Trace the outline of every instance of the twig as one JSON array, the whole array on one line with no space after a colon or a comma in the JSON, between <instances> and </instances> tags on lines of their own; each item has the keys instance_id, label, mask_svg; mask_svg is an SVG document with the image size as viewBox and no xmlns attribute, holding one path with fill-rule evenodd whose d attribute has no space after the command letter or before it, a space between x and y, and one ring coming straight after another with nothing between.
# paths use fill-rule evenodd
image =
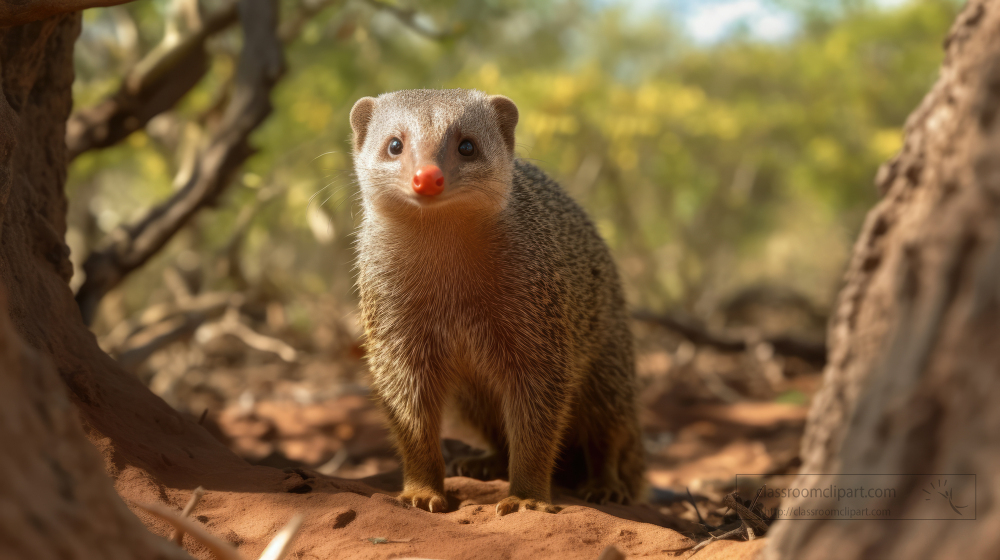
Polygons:
<instances>
[{"instance_id":1,"label":"twig","mask_svg":"<svg viewBox=\"0 0 1000 560\"><path fill-rule=\"evenodd\" d=\"M137 507L167 522L177 530L185 532L207 548L219 560L243 560L238 551L228 543L211 534L199 524L179 515L162 504L149 504L135 503ZM303 521L303 515L297 512L289 521L272 539L261 555L258 560L280 560L288 554L290 544L300 528Z\"/></svg>"},{"instance_id":2,"label":"twig","mask_svg":"<svg viewBox=\"0 0 1000 560\"><path fill-rule=\"evenodd\" d=\"M268 545L260 556L259 560L280 560L286 555L291 544L303 521L303 514L296 513L286 525L275 536Z\"/></svg>"},{"instance_id":3,"label":"twig","mask_svg":"<svg viewBox=\"0 0 1000 560\"><path fill-rule=\"evenodd\" d=\"M713 334L697 324L664 314L657 314L647 310L640 310L633 313L633 318L640 321L658 325L681 335L696 345L702 345L711 346L725 352L745 352L748 348L747 341ZM817 366L825 365L827 357L825 344L815 343L786 336L763 338L762 342L770 344L776 354L796 357Z\"/></svg>"},{"instance_id":4,"label":"twig","mask_svg":"<svg viewBox=\"0 0 1000 560\"><path fill-rule=\"evenodd\" d=\"M348 458L349 455L346 447L341 447L328 462L316 468L316 472L324 475L331 476L335 474L341 468Z\"/></svg>"},{"instance_id":5,"label":"twig","mask_svg":"<svg viewBox=\"0 0 1000 560\"><path fill-rule=\"evenodd\" d=\"M743 527L747 530L749 540L753 540L755 533L762 535L767 532L768 528L766 521L755 512L753 508L757 505L757 500L766 485L759 489L754 500L748 509L740 499L737 492L733 492L725 496L723 500L723 504L735 511L742 522Z\"/></svg>"},{"instance_id":6,"label":"twig","mask_svg":"<svg viewBox=\"0 0 1000 560\"><path fill-rule=\"evenodd\" d=\"M692 556L712 542L723 540L739 536L744 536L749 540L754 540L757 536L762 535L768 530L768 521L759 516L755 510L758 500L766 485L762 485L748 508L740 499L737 492L732 492L724 497L723 504L734 511L740 519L740 525L719 535L712 535L692 547L667 551L679 554L688 551L692 552ZM705 523L696 507L701 525L711 527ZM688 490L689 497L693 506L693 498ZM712 526L712 530L718 529Z\"/></svg>"},{"instance_id":7,"label":"twig","mask_svg":"<svg viewBox=\"0 0 1000 560\"><path fill-rule=\"evenodd\" d=\"M712 530L716 528L711 526L706 523L701 515L696 503L688 487L685 488L689 502L694 508L700 524L705 527L711 527Z\"/></svg>"},{"instance_id":8,"label":"twig","mask_svg":"<svg viewBox=\"0 0 1000 560\"><path fill-rule=\"evenodd\" d=\"M189 501L181 513L182 518L188 518L206 491L202 486L199 486L193 490ZM183 528L176 528L170 540L179 546L181 546L184 534L185 534Z\"/></svg>"},{"instance_id":9,"label":"twig","mask_svg":"<svg viewBox=\"0 0 1000 560\"><path fill-rule=\"evenodd\" d=\"M712 535L707 539L698 543L698 544L688 550L692 551L692 556L712 542L719 540L723 540L741 535L745 527L741 526L727 532L721 535Z\"/></svg>"},{"instance_id":10,"label":"twig","mask_svg":"<svg viewBox=\"0 0 1000 560\"><path fill-rule=\"evenodd\" d=\"M137 507L152 514L173 526L175 530L185 532L203 545L219 560L243 560L237 551L230 544L211 534L199 524L194 522L187 518L181 517L176 513L162 504L147 504L135 503Z\"/></svg>"}]
</instances>

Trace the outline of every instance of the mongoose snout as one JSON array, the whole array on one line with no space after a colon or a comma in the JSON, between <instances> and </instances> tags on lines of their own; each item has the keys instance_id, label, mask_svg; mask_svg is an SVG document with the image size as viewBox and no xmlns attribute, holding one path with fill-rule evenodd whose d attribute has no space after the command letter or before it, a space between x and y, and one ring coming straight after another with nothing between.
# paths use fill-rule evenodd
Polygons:
<instances>
[{"instance_id":1,"label":"mongoose snout","mask_svg":"<svg viewBox=\"0 0 1000 560\"><path fill-rule=\"evenodd\" d=\"M443 173L439 167L435 165L427 165L418 169L413 177L413 188L416 193L426 196L434 196L440 194L444 189L444 177Z\"/></svg>"},{"instance_id":2,"label":"mongoose snout","mask_svg":"<svg viewBox=\"0 0 1000 560\"><path fill-rule=\"evenodd\" d=\"M514 157L517 108L510 99L473 90L407 90L360 99L351 110L355 165L365 212L358 238L358 281L374 394L386 414L403 464L404 487L399 500L434 513L446 510L445 472L488 479L507 476L511 494L496 506L500 515L523 509L559 511L551 502L553 482L588 500L626 502L643 499L644 458L638 424L632 342L619 277L608 250L584 211L557 184L535 167ZM490 444L487 453L444 461L439 438L444 407L451 407Z\"/></svg>"}]
</instances>

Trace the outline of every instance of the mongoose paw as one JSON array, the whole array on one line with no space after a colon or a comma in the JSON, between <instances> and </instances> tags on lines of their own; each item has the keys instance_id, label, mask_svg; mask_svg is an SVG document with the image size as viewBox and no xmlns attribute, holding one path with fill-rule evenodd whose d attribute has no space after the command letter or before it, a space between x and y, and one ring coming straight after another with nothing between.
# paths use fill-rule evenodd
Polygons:
<instances>
[{"instance_id":1,"label":"mongoose paw","mask_svg":"<svg viewBox=\"0 0 1000 560\"><path fill-rule=\"evenodd\" d=\"M548 513L557 513L563 509L561 506L556 506L541 500L520 498L516 496L509 496L497 503L496 510L497 516L503 516L516 511L523 510L529 510L542 511Z\"/></svg>"},{"instance_id":2,"label":"mongoose paw","mask_svg":"<svg viewBox=\"0 0 1000 560\"><path fill-rule=\"evenodd\" d=\"M576 496L587 502L603 505L609 503L627 505L632 501L630 494L624 485L620 483L612 483L610 484L589 484L583 487L576 492Z\"/></svg>"},{"instance_id":3,"label":"mongoose paw","mask_svg":"<svg viewBox=\"0 0 1000 560\"><path fill-rule=\"evenodd\" d=\"M405 504L411 506L433 513L438 513L446 511L447 507L447 500L443 494L430 489L420 488L421 489L405 490L396 498Z\"/></svg>"},{"instance_id":4,"label":"mongoose paw","mask_svg":"<svg viewBox=\"0 0 1000 560\"><path fill-rule=\"evenodd\" d=\"M448 466L448 474L454 476L463 476L485 481L506 478L508 465L505 457L495 453L490 453L485 455L461 457L453 460Z\"/></svg>"}]
</instances>

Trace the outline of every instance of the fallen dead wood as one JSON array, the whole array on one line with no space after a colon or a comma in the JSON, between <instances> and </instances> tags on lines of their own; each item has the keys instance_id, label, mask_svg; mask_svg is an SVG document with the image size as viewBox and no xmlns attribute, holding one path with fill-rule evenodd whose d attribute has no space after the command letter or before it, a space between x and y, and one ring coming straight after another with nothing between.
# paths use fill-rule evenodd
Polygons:
<instances>
[{"instance_id":1,"label":"fallen dead wood","mask_svg":"<svg viewBox=\"0 0 1000 560\"><path fill-rule=\"evenodd\" d=\"M254 151L248 144L249 136L271 111L270 93L284 71L283 48L277 36L277 16L275 4L267 0L242 0L238 7L245 37L244 47L236 73L230 102L208 145L196 158L190 177L179 191L168 200L153 208L136 224L120 228L111 235L112 240L108 246L89 255L83 266L87 278L76 294L76 300L85 323L91 323L99 300L132 271L141 266L152 256L203 207L213 203L228 185L232 175Z\"/></svg>"},{"instance_id":2,"label":"fallen dead wood","mask_svg":"<svg viewBox=\"0 0 1000 560\"><path fill-rule=\"evenodd\" d=\"M282 340L259 333L241 321L239 312L247 298L242 293L209 292L150 307L139 318L123 321L101 340L102 347L116 358L125 369L134 372L154 353L178 341L194 338L202 344L222 335L233 335L251 348L275 354L287 362L294 362L298 357L298 351Z\"/></svg>"},{"instance_id":3,"label":"fallen dead wood","mask_svg":"<svg viewBox=\"0 0 1000 560\"><path fill-rule=\"evenodd\" d=\"M243 298L239 295L227 292L207 292L192 297L188 300L158 304L147 308L138 318L125 320L114 328L109 334L100 340L102 347L114 353L123 351L136 347L139 334L158 325L174 320L179 316L185 316L194 314L212 318L221 316L227 307L241 304L242 299L236 300L232 298Z\"/></svg>"},{"instance_id":4,"label":"fallen dead wood","mask_svg":"<svg viewBox=\"0 0 1000 560\"><path fill-rule=\"evenodd\" d=\"M195 333L197 339L204 342L225 334L239 338L243 343L252 348L276 354L283 360L290 363L295 362L298 356L298 352L284 341L258 333L240 321L238 308L230 307L221 320L204 325Z\"/></svg>"},{"instance_id":5,"label":"fallen dead wood","mask_svg":"<svg viewBox=\"0 0 1000 560\"><path fill-rule=\"evenodd\" d=\"M117 361L126 369L133 372L153 354L175 342L189 338L202 326L209 317L208 314L196 311L192 311L160 322L142 331L153 331L151 336L139 345L131 347L117 354Z\"/></svg>"},{"instance_id":6,"label":"fallen dead wood","mask_svg":"<svg viewBox=\"0 0 1000 560\"><path fill-rule=\"evenodd\" d=\"M732 338L711 333L705 328L690 321L663 314L659 314L646 310L638 310L631 315L635 320L657 325L677 333L697 345L704 345L713 347L726 352L745 352L753 344L745 339ZM775 354L799 358L811 364L821 367L826 364L827 354L825 344L808 341L786 336L764 337L754 343L764 343L770 345Z\"/></svg>"}]
</instances>

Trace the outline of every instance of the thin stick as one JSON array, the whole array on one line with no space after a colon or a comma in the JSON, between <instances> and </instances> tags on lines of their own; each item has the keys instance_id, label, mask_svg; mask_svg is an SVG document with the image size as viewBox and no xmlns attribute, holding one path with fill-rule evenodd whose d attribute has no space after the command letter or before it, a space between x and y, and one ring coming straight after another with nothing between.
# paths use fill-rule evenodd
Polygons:
<instances>
[{"instance_id":1,"label":"thin stick","mask_svg":"<svg viewBox=\"0 0 1000 560\"><path fill-rule=\"evenodd\" d=\"M205 492L203 486L199 486L193 490L189 501L181 513L181 517L188 518ZM185 533L183 527L177 526L170 540L180 547Z\"/></svg>"},{"instance_id":2,"label":"thin stick","mask_svg":"<svg viewBox=\"0 0 1000 560\"><path fill-rule=\"evenodd\" d=\"M160 504L146 504L136 503L135 505L169 523L176 529L186 532L207 548L214 555L217 560L243 560L237 551L228 544L205 530L201 525L179 515L174 511Z\"/></svg>"},{"instance_id":3,"label":"thin stick","mask_svg":"<svg viewBox=\"0 0 1000 560\"><path fill-rule=\"evenodd\" d=\"M289 521L275 536L268 545L260 556L259 560L281 560L287 553L291 544L303 521L303 515L297 512Z\"/></svg>"},{"instance_id":4,"label":"thin stick","mask_svg":"<svg viewBox=\"0 0 1000 560\"><path fill-rule=\"evenodd\" d=\"M692 556L707 545L717 540L723 540L738 535L743 532L743 525L719 536L710 536L710 538L699 543L690 549Z\"/></svg>"},{"instance_id":5,"label":"thin stick","mask_svg":"<svg viewBox=\"0 0 1000 560\"><path fill-rule=\"evenodd\" d=\"M700 524L706 527L713 527L706 523L702 517L693 497L689 489L686 486L686 490L689 502L694 508L696 512Z\"/></svg>"}]
</instances>

